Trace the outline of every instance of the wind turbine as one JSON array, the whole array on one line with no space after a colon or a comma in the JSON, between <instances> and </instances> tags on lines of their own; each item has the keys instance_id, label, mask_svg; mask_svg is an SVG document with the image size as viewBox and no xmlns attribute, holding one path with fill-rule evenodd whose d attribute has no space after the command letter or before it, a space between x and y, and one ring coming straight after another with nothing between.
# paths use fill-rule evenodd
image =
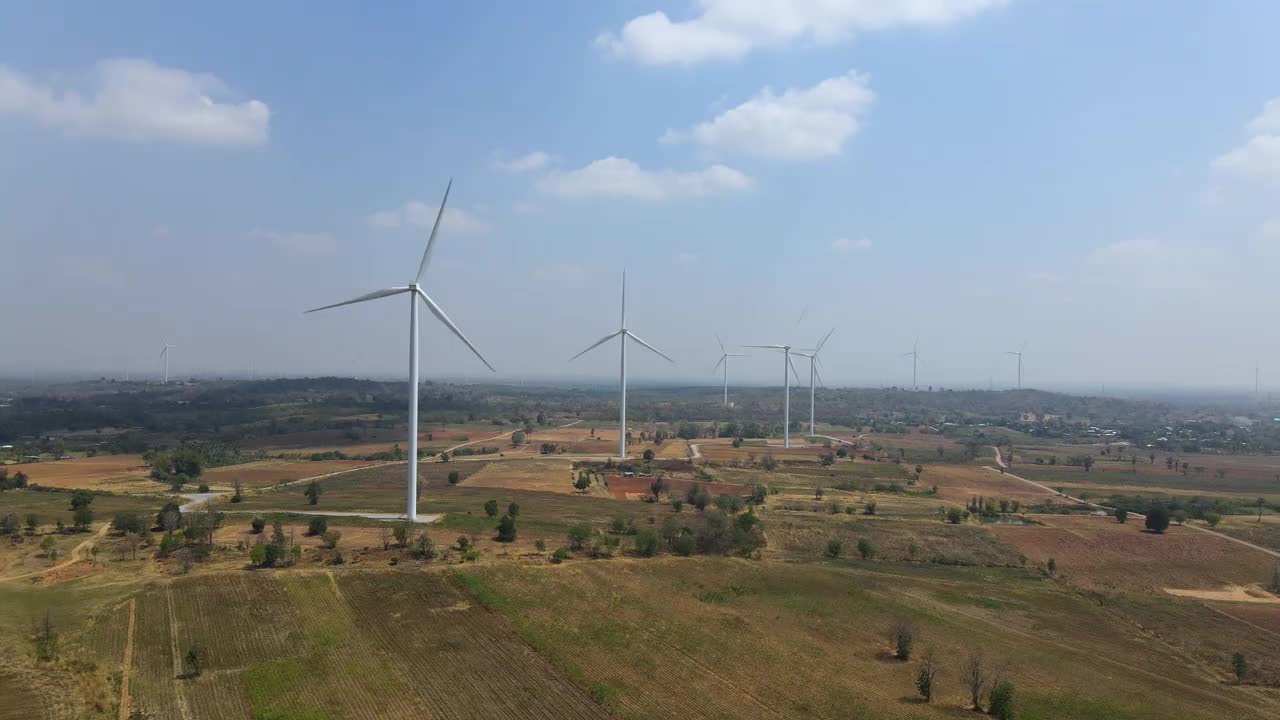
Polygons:
<instances>
[{"instance_id":1,"label":"wind turbine","mask_svg":"<svg viewBox=\"0 0 1280 720\"><path fill-rule=\"evenodd\" d=\"M815 393L816 383L821 381L817 366L820 361L818 354L834 331L833 327L812 350L795 352L794 354L810 359L810 435L816 435L815 410Z\"/></svg>"},{"instance_id":2,"label":"wind turbine","mask_svg":"<svg viewBox=\"0 0 1280 720\"><path fill-rule=\"evenodd\" d=\"M571 362L593 349L616 337L620 337L620 430L619 459L626 459L626 391L627 387L626 356L627 339L629 338L674 364L673 360L637 336L626 328L626 273L624 269L622 279L621 324L620 329L604 337L571 358Z\"/></svg>"},{"instance_id":3,"label":"wind turbine","mask_svg":"<svg viewBox=\"0 0 1280 720\"><path fill-rule=\"evenodd\" d=\"M784 448L790 448L789 431L789 414L790 380L791 376L787 372L788 368L795 375L798 383L799 377L790 358L793 349L788 345L748 345L742 347L783 350L784 359Z\"/></svg>"},{"instance_id":4,"label":"wind turbine","mask_svg":"<svg viewBox=\"0 0 1280 720\"><path fill-rule=\"evenodd\" d=\"M902 357L912 356L913 364L913 389L918 389L917 374L917 367L919 354L918 351L918 337L913 345L913 350L902 355Z\"/></svg>"},{"instance_id":5,"label":"wind turbine","mask_svg":"<svg viewBox=\"0 0 1280 720\"><path fill-rule=\"evenodd\" d=\"M1006 351L1005 355L1013 355L1017 357L1017 388L1022 389L1023 363L1023 357L1027 341L1024 341L1019 351Z\"/></svg>"},{"instance_id":6,"label":"wind turbine","mask_svg":"<svg viewBox=\"0 0 1280 720\"><path fill-rule=\"evenodd\" d=\"M164 383L167 384L169 376L169 350L176 349L176 346L168 344L162 337L163 348L160 354L160 358L164 360Z\"/></svg>"},{"instance_id":7,"label":"wind turbine","mask_svg":"<svg viewBox=\"0 0 1280 720\"><path fill-rule=\"evenodd\" d=\"M374 291L349 300L308 310L304 314L406 293L410 295L409 364L409 382L408 479L406 515L410 522L417 522L417 470L419 365L418 358L418 300L421 299L428 309L492 371L496 372L488 362L446 314L421 288L419 284L429 265L436 241L438 231L451 187L451 179L447 186L415 278L406 286L400 286Z\"/></svg>"},{"instance_id":8,"label":"wind turbine","mask_svg":"<svg viewBox=\"0 0 1280 720\"><path fill-rule=\"evenodd\" d=\"M728 381L728 358L733 357L744 357L747 355L741 354L734 354L728 353L717 333L715 336L722 351L722 354L717 364L713 369L713 373L723 365L724 369L723 373L724 377L724 399L723 403L726 408L728 405L727 395Z\"/></svg>"}]
</instances>

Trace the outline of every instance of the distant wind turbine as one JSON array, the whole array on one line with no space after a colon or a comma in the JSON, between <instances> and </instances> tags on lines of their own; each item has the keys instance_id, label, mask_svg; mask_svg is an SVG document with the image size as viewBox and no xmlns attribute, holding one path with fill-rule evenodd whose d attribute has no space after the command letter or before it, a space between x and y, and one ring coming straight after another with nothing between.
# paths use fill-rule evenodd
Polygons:
<instances>
[{"instance_id":1,"label":"distant wind turbine","mask_svg":"<svg viewBox=\"0 0 1280 720\"><path fill-rule=\"evenodd\" d=\"M1017 356L1017 388L1022 389L1023 371L1023 357L1027 341L1024 342L1018 351L1008 351L1004 354Z\"/></svg>"},{"instance_id":2,"label":"distant wind turbine","mask_svg":"<svg viewBox=\"0 0 1280 720\"><path fill-rule=\"evenodd\" d=\"M570 359L571 362L584 354L616 337L620 337L620 422L619 459L626 459L626 400L627 378L626 350L628 337L629 338L675 365L674 360L662 353L626 328L626 274L624 269L622 277L622 289L621 322L620 329L602 338Z\"/></svg>"},{"instance_id":3,"label":"distant wind turbine","mask_svg":"<svg viewBox=\"0 0 1280 720\"><path fill-rule=\"evenodd\" d=\"M784 448L790 448L789 431L789 414L790 382L791 376L795 375L798 384L799 379L790 357L792 353L792 347L788 345L747 345L742 347L783 350L784 359ZM789 369L791 374L787 374Z\"/></svg>"},{"instance_id":4,"label":"distant wind turbine","mask_svg":"<svg viewBox=\"0 0 1280 720\"><path fill-rule=\"evenodd\" d=\"M833 332L834 328L810 351L798 351L793 354L808 358L810 362L810 435L816 435L815 408L816 384L822 381L817 367L820 363L819 353Z\"/></svg>"},{"instance_id":5,"label":"distant wind turbine","mask_svg":"<svg viewBox=\"0 0 1280 720\"><path fill-rule=\"evenodd\" d=\"M405 293L410 295L409 366L409 403L407 517L410 522L417 522L417 470L419 366L418 357L418 300L421 299L428 309L492 371L496 372L488 362L446 314L419 286L430 263L442 217L451 187L450 179L433 226L415 278L408 285L388 288L371 292L350 300L308 310L303 314L358 303Z\"/></svg>"},{"instance_id":6,"label":"distant wind turbine","mask_svg":"<svg viewBox=\"0 0 1280 720\"><path fill-rule=\"evenodd\" d=\"M164 360L164 383L167 384L169 377L169 358L171 349L176 349L176 346L168 344L162 337L163 348L160 354L160 358Z\"/></svg>"},{"instance_id":7,"label":"distant wind turbine","mask_svg":"<svg viewBox=\"0 0 1280 720\"><path fill-rule=\"evenodd\" d=\"M718 343L722 350L722 354L717 364L713 369L713 373L723 365L724 387L724 398L723 402L724 406L728 406L727 394L728 386L728 358L733 357L745 357L745 354L734 354L728 353L717 333L715 336Z\"/></svg>"},{"instance_id":8,"label":"distant wind turbine","mask_svg":"<svg viewBox=\"0 0 1280 720\"><path fill-rule=\"evenodd\" d=\"M918 337L913 345L913 350L902 355L902 357L912 357L913 379L913 389L918 389L917 374L917 368L919 355L918 350Z\"/></svg>"}]
</instances>

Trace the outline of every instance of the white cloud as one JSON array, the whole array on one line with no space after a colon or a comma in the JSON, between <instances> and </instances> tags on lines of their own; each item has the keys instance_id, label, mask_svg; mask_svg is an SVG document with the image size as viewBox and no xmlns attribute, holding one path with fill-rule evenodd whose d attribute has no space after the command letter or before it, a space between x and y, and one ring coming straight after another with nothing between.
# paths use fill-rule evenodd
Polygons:
<instances>
[{"instance_id":1,"label":"white cloud","mask_svg":"<svg viewBox=\"0 0 1280 720\"><path fill-rule=\"evenodd\" d=\"M324 233L316 233L272 230L257 228L249 232L249 240L257 242L267 242L292 251L307 254L330 254L336 250L336 240L331 236Z\"/></svg>"},{"instance_id":2,"label":"white cloud","mask_svg":"<svg viewBox=\"0 0 1280 720\"><path fill-rule=\"evenodd\" d=\"M542 191L565 197L615 196L657 200L675 197L699 196L722 192L743 191L752 187L753 179L738 170L717 164L701 170L684 172L666 169L653 171L643 169L631 160L610 156L593 162L579 169L568 171L553 171L538 180L537 185Z\"/></svg>"},{"instance_id":3,"label":"white cloud","mask_svg":"<svg viewBox=\"0 0 1280 720\"><path fill-rule=\"evenodd\" d=\"M398 208L376 212L367 217L367 222L370 226L380 228L397 228L407 225L429 228L434 224L438 208L419 201L409 201ZM480 234L492 230L491 225L470 212L460 208L446 208L441 221L441 231L460 234Z\"/></svg>"},{"instance_id":4,"label":"white cloud","mask_svg":"<svg viewBox=\"0 0 1280 720\"><path fill-rule=\"evenodd\" d=\"M872 243L869 239L863 238L854 239L846 238L835 239L831 244L832 251L838 254L850 254L856 252L863 252L868 250L872 247Z\"/></svg>"},{"instance_id":5,"label":"white cloud","mask_svg":"<svg viewBox=\"0 0 1280 720\"><path fill-rule=\"evenodd\" d=\"M699 256L691 253L679 253L673 257L673 265L679 269L684 270L690 270L698 264L699 260Z\"/></svg>"},{"instance_id":6,"label":"white cloud","mask_svg":"<svg viewBox=\"0 0 1280 720\"><path fill-rule=\"evenodd\" d=\"M605 32L597 36L595 46L615 57L652 65L695 63L708 60L741 58L758 47L780 47L805 38L826 42L845 39L856 31L870 31L910 25L941 26L1005 4L1008 0L811 0L796 2L777 0L698 0L700 13L691 19L674 22L661 10L627 21L619 33Z\"/></svg>"},{"instance_id":7,"label":"white cloud","mask_svg":"<svg viewBox=\"0 0 1280 720\"><path fill-rule=\"evenodd\" d=\"M1247 125L1252 135L1244 144L1220 156L1213 161L1213 167L1216 171L1249 179L1280 183L1280 98L1269 100L1265 105L1262 113Z\"/></svg>"},{"instance_id":8,"label":"white cloud","mask_svg":"<svg viewBox=\"0 0 1280 720\"><path fill-rule=\"evenodd\" d=\"M0 114L18 115L77 137L99 137L137 142L159 141L217 145L253 145L266 143L269 134L270 110L266 104L257 100L238 102L217 99L231 94L225 84L215 76L159 66L151 61L136 59L111 59L97 63L86 79L83 90L69 87L64 83L45 83L0 64Z\"/></svg>"},{"instance_id":9,"label":"white cloud","mask_svg":"<svg viewBox=\"0 0 1280 720\"><path fill-rule=\"evenodd\" d=\"M819 158L840 154L848 138L858 131L863 116L875 98L866 75L851 70L846 74L824 80L813 87L787 89L779 96L767 87L754 97L706 122L701 123L686 131L668 130L660 141L668 143L690 140L710 149L727 151L769 158L798 160Z\"/></svg>"},{"instance_id":10,"label":"white cloud","mask_svg":"<svg viewBox=\"0 0 1280 720\"><path fill-rule=\"evenodd\" d=\"M522 173L540 170L550 165L556 159L551 155L541 151L534 151L520 157L509 160L496 159L494 162L496 167L509 173Z\"/></svg>"}]
</instances>

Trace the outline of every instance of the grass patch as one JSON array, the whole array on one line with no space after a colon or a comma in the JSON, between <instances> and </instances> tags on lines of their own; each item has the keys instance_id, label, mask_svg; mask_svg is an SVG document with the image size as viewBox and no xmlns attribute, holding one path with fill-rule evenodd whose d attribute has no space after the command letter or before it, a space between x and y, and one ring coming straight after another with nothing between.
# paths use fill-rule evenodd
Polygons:
<instances>
[{"instance_id":1,"label":"grass patch","mask_svg":"<svg viewBox=\"0 0 1280 720\"><path fill-rule=\"evenodd\" d=\"M295 657L277 660L253 666L245 674L245 680L253 708L255 720L328 720L332 717L322 708L298 706L293 697L305 684L310 671L304 659Z\"/></svg>"}]
</instances>

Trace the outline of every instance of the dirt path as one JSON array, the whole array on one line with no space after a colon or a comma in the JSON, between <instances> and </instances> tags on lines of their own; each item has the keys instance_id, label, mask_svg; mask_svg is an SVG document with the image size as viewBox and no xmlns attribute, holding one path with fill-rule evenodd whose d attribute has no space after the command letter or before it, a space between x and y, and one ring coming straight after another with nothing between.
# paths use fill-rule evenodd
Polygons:
<instances>
[{"instance_id":1,"label":"dirt path","mask_svg":"<svg viewBox=\"0 0 1280 720\"><path fill-rule=\"evenodd\" d=\"M229 509L221 511L227 513L263 515L277 513L284 514L335 517L355 517L376 520L394 521L406 519L404 513L389 513L338 511L316 511L289 509ZM418 514L417 524L427 524L432 523L443 517L443 514Z\"/></svg>"},{"instance_id":2,"label":"dirt path","mask_svg":"<svg viewBox=\"0 0 1280 720\"><path fill-rule=\"evenodd\" d=\"M170 640L173 663L173 687L176 704L183 720L191 720L191 715L183 689L181 678L183 674L183 659L180 653L178 642L179 630L176 616L173 609L172 592L172 585L166 585L165 590L170 628Z\"/></svg>"},{"instance_id":3,"label":"dirt path","mask_svg":"<svg viewBox=\"0 0 1280 720\"><path fill-rule=\"evenodd\" d=\"M0 579L0 582L17 580L41 575L65 568L83 559L85 551L106 534L110 527L110 523L104 523L100 529L89 538L78 544L71 552L67 560L44 569Z\"/></svg>"},{"instance_id":4,"label":"dirt path","mask_svg":"<svg viewBox=\"0 0 1280 720\"><path fill-rule=\"evenodd\" d=\"M689 446L691 451L691 455L690 458L695 460L703 457L700 450L700 445L691 443Z\"/></svg>"},{"instance_id":5,"label":"dirt path","mask_svg":"<svg viewBox=\"0 0 1280 720\"><path fill-rule=\"evenodd\" d=\"M1206 528L1195 525L1181 525L1183 527L1211 535L1266 554L1273 557L1280 558L1280 552L1264 547ZM1115 511L1114 507L1091 502L1065 494L1061 495L1055 490L1045 485L1004 471L1003 475L1037 487L1057 497L1061 497L1082 505L1108 511ZM1001 456L998 448L992 447L996 454L996 460L1001 468L1008 468ZM1145 520L1145 516L1138 513L1129 513L1132 517ZM1000 473L999 469L986 466L987 470Z\"/></svg>"},{"instance_id":6,"label":"dirt path","mask_svg":"<svg viewBox=\"0 0 1280 720\"><path fill-rule=\"evenodd\" d=\"M512 436L519 428L511 431L491 437L465 442L446 449L440 454L447 453L451 454L460 448L479 443L487 442ZM583 421L580 419L563 425L558 426L554 429L561 429L570 427L578 424Z\"/></svg>"},{"instance_id":7,"label":"dirt path","mask_svg":"<svg viewBox=\"0 0 1280 720\"><path fill-rule=\"evenodd\" d=\"M119 707L119 720L128 720L130 708L130 694L129 681L133 654L136 613L136 598L129 598L129 615L125 648L122 663L121 693Z\"/></svg>"}]
</instances>

